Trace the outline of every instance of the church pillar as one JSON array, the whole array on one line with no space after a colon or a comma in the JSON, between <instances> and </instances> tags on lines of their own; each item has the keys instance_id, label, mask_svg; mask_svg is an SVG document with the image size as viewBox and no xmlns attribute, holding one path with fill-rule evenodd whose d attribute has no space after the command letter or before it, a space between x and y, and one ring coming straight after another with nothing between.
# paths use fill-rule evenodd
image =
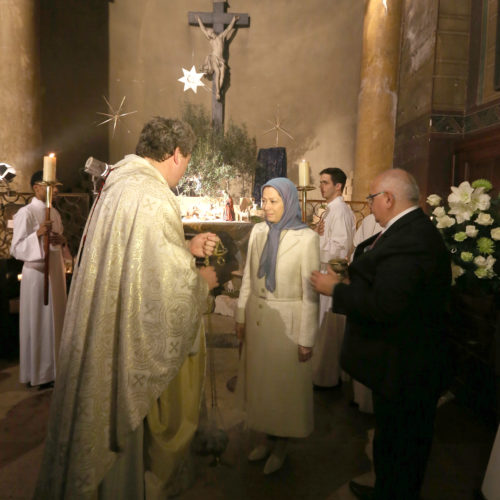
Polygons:
<instances>
[{"instance_id":1,"label":"church pillar","mask_svg":"<svg viewBox=\"0 0 500 500\"><path fill-rule=\"evenodd\" d=\"M402 0L366 0L363 33L363 45L360 92L358 102L358 113L353 193L353 200L364 200L369 190L369 183L378 173L392 167L394 147L397 104L397 84L399 60Z\"/></svg>"},{"instance_id":2,"label":"church pillar","mask_svg":"<svg viewBox=\"0 0 500 500\"><path fill-rule=\"evenodd\" d=\"M0 142L1 146L0 161L12 165L18 173L12 184L13 189L20 191L30 190L29 180L35 170L42 168L42 159L40 155L41 135L40 125L39 62L39 47L37 19L38 0L0 0Z\"/></svg>"}]
</instances>

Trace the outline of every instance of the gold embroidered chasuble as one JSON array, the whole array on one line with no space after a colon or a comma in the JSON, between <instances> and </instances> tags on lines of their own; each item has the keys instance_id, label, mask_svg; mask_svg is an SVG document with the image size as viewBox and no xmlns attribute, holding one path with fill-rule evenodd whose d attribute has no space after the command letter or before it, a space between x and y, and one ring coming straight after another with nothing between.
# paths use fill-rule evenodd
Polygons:
<instances>
[{"instance_id":1,"label":"gold embroidered chasuble","mask_svg":"<svg viewBox=\"0 0 500 500\"><path fill-rule=\"evenodd\" d=\"M135 155L128 155L113 168L87 222L80 250L81 262L75 273L71 287L59 354L59 370L54 391L45 452L35 497L44 499L67 498L73 500L90 498L125 446L128 438L148 413L152 405L176 375L203 327L202 314L206 305L208 286L196 270L194 259L186 247L178 203L165 180L157 170L144 159Z\"/></svg>"}]
</instances>

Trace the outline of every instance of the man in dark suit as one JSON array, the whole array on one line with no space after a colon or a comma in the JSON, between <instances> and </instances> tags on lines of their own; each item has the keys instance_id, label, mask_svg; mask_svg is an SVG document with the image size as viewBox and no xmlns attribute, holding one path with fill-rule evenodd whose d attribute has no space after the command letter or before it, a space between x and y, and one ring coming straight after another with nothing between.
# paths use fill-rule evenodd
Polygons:
<instances>
[{"instance_id":1,"label":"man in dark suit","mask_svg":"<svg viewBox=\"0 0 500 500\"><path fill-rule=\"evenodd\" d=\"M431 446L436 405L442 385L444 362L444 335L446 324L446 307L451 285L451 271L449 254L437 229L419 207L419 189L414 178L404 170L391 169L377 176L370 185L370 194L367 198L377 222L383 227L383 231L364 241L357 248L346 280L340 283L339 276L330 270L328 274L312 273L311 282L318 292L333 295L333 311L347 315L346 331L341 354L341 364L346 371L373 390L374 408L376 424L373 451L376 480L373 488L350 481L350 489L360 499L393 500L407 500L418 499Z\"/></svg>"}]
</instances>

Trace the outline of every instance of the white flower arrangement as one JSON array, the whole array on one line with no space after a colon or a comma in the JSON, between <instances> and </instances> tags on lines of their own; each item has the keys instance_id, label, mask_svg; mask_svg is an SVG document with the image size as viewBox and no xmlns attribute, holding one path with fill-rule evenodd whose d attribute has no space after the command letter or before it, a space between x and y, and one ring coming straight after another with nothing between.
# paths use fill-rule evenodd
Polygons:
<instances>
[{"instance_id":1,"label":"white flower arrangement","mask_svg":"<svg viewBox=\"0 0 500 500\"><path fill-rule=\"evenodd\" d=\"M500 196L493 200L487 192L492 189L492 184L483 178L472 183L463 182L457 187L453 186L447 200L447 207L442 204L442 198L434 193L427 198L427 203L433 208L431 218L436 226L440 231L451 254L452 264L452 283L465 291L473 292L480 289L488 293L493 293L500 290L500 215L499 211L500 203Z\"/></svg>"}]
</instances>

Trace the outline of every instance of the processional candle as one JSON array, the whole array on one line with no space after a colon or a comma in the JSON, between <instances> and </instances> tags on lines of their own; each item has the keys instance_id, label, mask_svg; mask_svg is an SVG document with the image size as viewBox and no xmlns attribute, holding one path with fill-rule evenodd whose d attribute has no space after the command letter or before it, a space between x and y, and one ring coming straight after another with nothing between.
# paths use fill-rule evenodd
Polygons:
<instances>
[{"instance_id":1,"label":"processional candle","mask_svg":"<svg viewBox=\"0 0 500 500\"><path fill-rule=\"evenodd\" d=\"M299 162L299 186L309 186L310 182L309 171L309 164L307 160L303 159Z\"/></svg>"},{"instance_id":2,"label":"processional candle","mask_svg":"<svg viewBox=\"0 0 500 500\"><path fill-rule=\"evenodd\" d=\"M43 182L56 182L56 158L54 153L50 153L48 156L44 156L43 167Z\"/></svg>"}]
</instances>

